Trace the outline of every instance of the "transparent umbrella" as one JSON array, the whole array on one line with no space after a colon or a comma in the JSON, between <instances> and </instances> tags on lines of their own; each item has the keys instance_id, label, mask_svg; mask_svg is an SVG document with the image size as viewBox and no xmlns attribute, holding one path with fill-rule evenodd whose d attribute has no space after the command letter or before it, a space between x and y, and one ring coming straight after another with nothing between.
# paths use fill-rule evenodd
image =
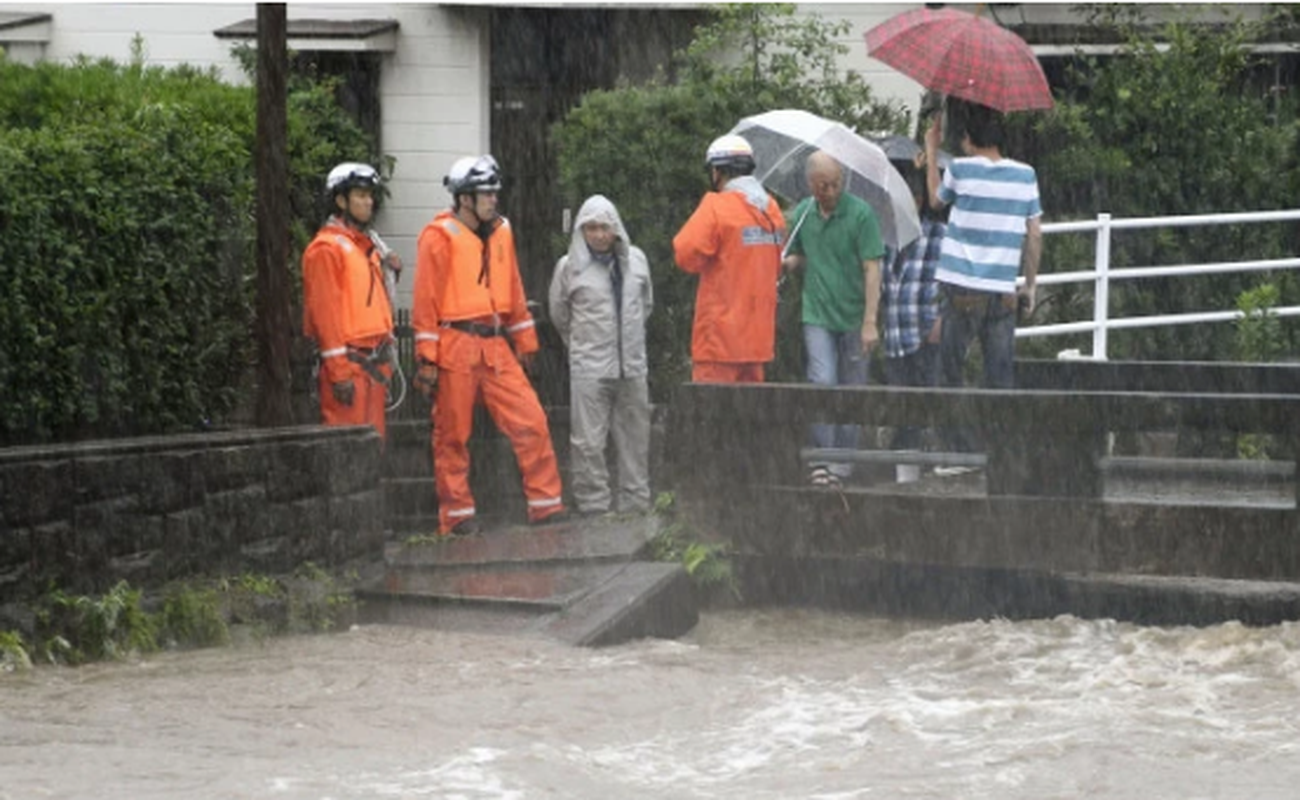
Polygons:
<instances>
[{"instance_id":1,"label":"transparent umbrella","mask_svg":"<svg viewBox=\"0 0 1300 800\"><path fill-rule=\"evenodd\" d=\"M899 249L919 237L921 228L913 196L906 182L880 147L841 124L801 110L783 109L744 118L730 132L744 137L753 147L757 166L755 176L771 191L790 201L797 201L810 194L805 174L805 162L811 153L821 149L845 167L845 190L870 204L879 220L883 240L892 247ZM801 221L796 220L791 229L791 238Z\"/></svg>"}]
</instances>

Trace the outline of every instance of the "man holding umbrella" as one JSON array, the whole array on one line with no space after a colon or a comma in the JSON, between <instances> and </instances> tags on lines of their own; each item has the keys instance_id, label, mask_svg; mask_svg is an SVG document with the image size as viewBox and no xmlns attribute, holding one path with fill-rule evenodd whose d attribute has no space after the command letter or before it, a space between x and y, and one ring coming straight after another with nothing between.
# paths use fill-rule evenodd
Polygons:
<instances>
[{"instance_id":1,"label":"man holding umbrella","mask_svg":"<svg viewBox=\"0 0 1300 800\"><path fill-rule=\"evenodd\" d=\"M809 155L805 168L810 196L802 200L791 215L797 222L783 265L788 269L805 268L801 308L807 380L818 385L866 385L870 355L879 340L877 315L881 282L881 261L885 251L878 220L869 203L844 191L845 180L843 166L822 150ZM858 425L812 425L811 438L816 448L857 448ZM845 463L811 462L811 482L818 486L837 486L850 474L852 465Z\"/></svg>"},{"instance_id":2,"label":"man holding umbrella","mask_svg":"<svg viewBox=\"0 0 1300 800\"><path fill-rule=\"evenodd\" d=\"M984 366L984 388L1011 388L1014 383L1014 335L1018 298L1032 314L1041 252L1041 207L1035 169L1001 154L1003 131L1000 112L976 103L949 99L949 114L958 121L963 157L955 159L941 180L938 165L938 148L943 134L939 116L926 132L927 183L933 207L953 206L936 276L945 296L940 352L945 386L961 386L966 353L974 337L980 340ZM1025 282L1018 295L1017 278L1023 264Z\"/></svg>"}]
</instances>

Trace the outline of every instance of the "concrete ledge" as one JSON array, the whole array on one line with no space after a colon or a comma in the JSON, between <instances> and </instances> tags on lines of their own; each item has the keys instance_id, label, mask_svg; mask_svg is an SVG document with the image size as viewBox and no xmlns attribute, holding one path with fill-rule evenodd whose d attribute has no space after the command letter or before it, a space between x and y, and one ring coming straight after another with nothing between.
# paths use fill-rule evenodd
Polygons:
<instances>
[{"instance_id":1,"label":"concrete ledge","mask_svg":"<svg viewBox=\"0 0 1300 800\"><path fill-rule=\"evenodd\" d=\"M991 497L978 492L978 475L956 479L933 479L904 485L836 490L777 486L736 487L725 495L726 503L694 503L683 506L701 526L751 555L783 557L825 556L868 557L893 561L970 568L1041 570L1056 573L1114 573L1208 577L1255 580L1300 580L1300 548L1296 547L1295 509L1265 505L1186 504L1038 497Z\"/></svg>"},{"instance_id":2,"label":"concrete ledge","mask_svg":"<svg viewBox=\"0 0 1300 800\"><path fill-rule=\"evenodd\" d=\"M1271 625L1300 618L1300 582L1247 581L1208 578L1059 573L1032 570L959 567L895 562L869 558L817 557L775 559L770 557L744 556L736 559L737 574L749 603L803 605L864 613L950 619L978 619L1001 617L1016 619L1047 618L1063 614L1087 618L1109 618L1149 625L1210 625L1235 620L1248 625Z\"/></svg>"},{"instance_id":3,"label":"concrete ledge","mask_svg":"<svg viewBox=\"0 0 1300 800\"><path fill-rule=\"evenodd\" d=\"M637 638L650 637L675 638L688 632L698 623L698 613L694 591L685 570L678 564L640 562L630 564L613 580L606 582L585 598L558 616L545 630L553 636L578 646L606 646Z\"/></svg>"},{"instance_id":4,"label":"concrete ledge","mask_svg":"<svg viewBox=\"0 0 1300 800\"><path fill-rule=\"evenodd\" d=\"M123 578L142 588L204 572L252 570L268 572L289 571L306 560L328 565L383 553L384 499L380 482L381 440L371 428L305 426L0 449L0 602L23 602L43 592L50 583L72 593L100 593Z\"/></svg>"}]
</instances>

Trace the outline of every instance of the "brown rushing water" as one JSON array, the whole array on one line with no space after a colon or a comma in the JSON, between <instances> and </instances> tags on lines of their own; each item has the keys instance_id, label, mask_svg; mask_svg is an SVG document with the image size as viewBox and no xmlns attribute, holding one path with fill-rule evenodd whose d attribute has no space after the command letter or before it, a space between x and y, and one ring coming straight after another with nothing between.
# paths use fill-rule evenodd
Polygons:
<instances>
[{"instance_id":1,"label":"brown rushing water","mask_svg":"<svg viewBox=\"0 0 1300 800\"><path fill-rule=\"evenodd\" d=\"M1029 622L913 623L795 610L712 612L682 641L644 641L602 650L575 649L531 640L380 626L231 648L159 655L128 662L0 675L0 798L813 798L1295 798L1300 788L1300 624L1253 629L1231 624L1205 628L1152 628L1070 618Z\"/></svg>"}]
</instances>

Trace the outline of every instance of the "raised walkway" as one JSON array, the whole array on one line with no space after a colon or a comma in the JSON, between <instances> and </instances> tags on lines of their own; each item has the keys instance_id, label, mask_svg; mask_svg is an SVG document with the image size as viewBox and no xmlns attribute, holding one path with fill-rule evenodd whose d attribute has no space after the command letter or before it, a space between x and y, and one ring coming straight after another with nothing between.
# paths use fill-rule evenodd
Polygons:
<instances>
[{"instance_id":1,"label":"raised walkway","mask_svg":"<svg viewBox=\"0 0 1300 800\"><path fill-rule=\"evenodd\" d=\"M1300 368L1282 365L1021 363L1017 390L945 390L884 387L745 386L685 385L676 394L670 450L683 510L737 548L742 589L750 602L802 603L879 613L964 618L1075 615L1165 624L1205 624L1233 619L1260 625L1300 618L1300 531L1294 461L1300 436ZM804 440L813 422L968 429L983 443L982 470L957 478L927 478L907 485L892 482L894 454L875 450L861 458L864 477L840 490L808 486ZM1253 461L1235 456L1242 441L1268 444L1273 461ZM1147 452L1119 444L1158 439L1172 443L1170 453Z\"/></svg>"}]
</instances>

